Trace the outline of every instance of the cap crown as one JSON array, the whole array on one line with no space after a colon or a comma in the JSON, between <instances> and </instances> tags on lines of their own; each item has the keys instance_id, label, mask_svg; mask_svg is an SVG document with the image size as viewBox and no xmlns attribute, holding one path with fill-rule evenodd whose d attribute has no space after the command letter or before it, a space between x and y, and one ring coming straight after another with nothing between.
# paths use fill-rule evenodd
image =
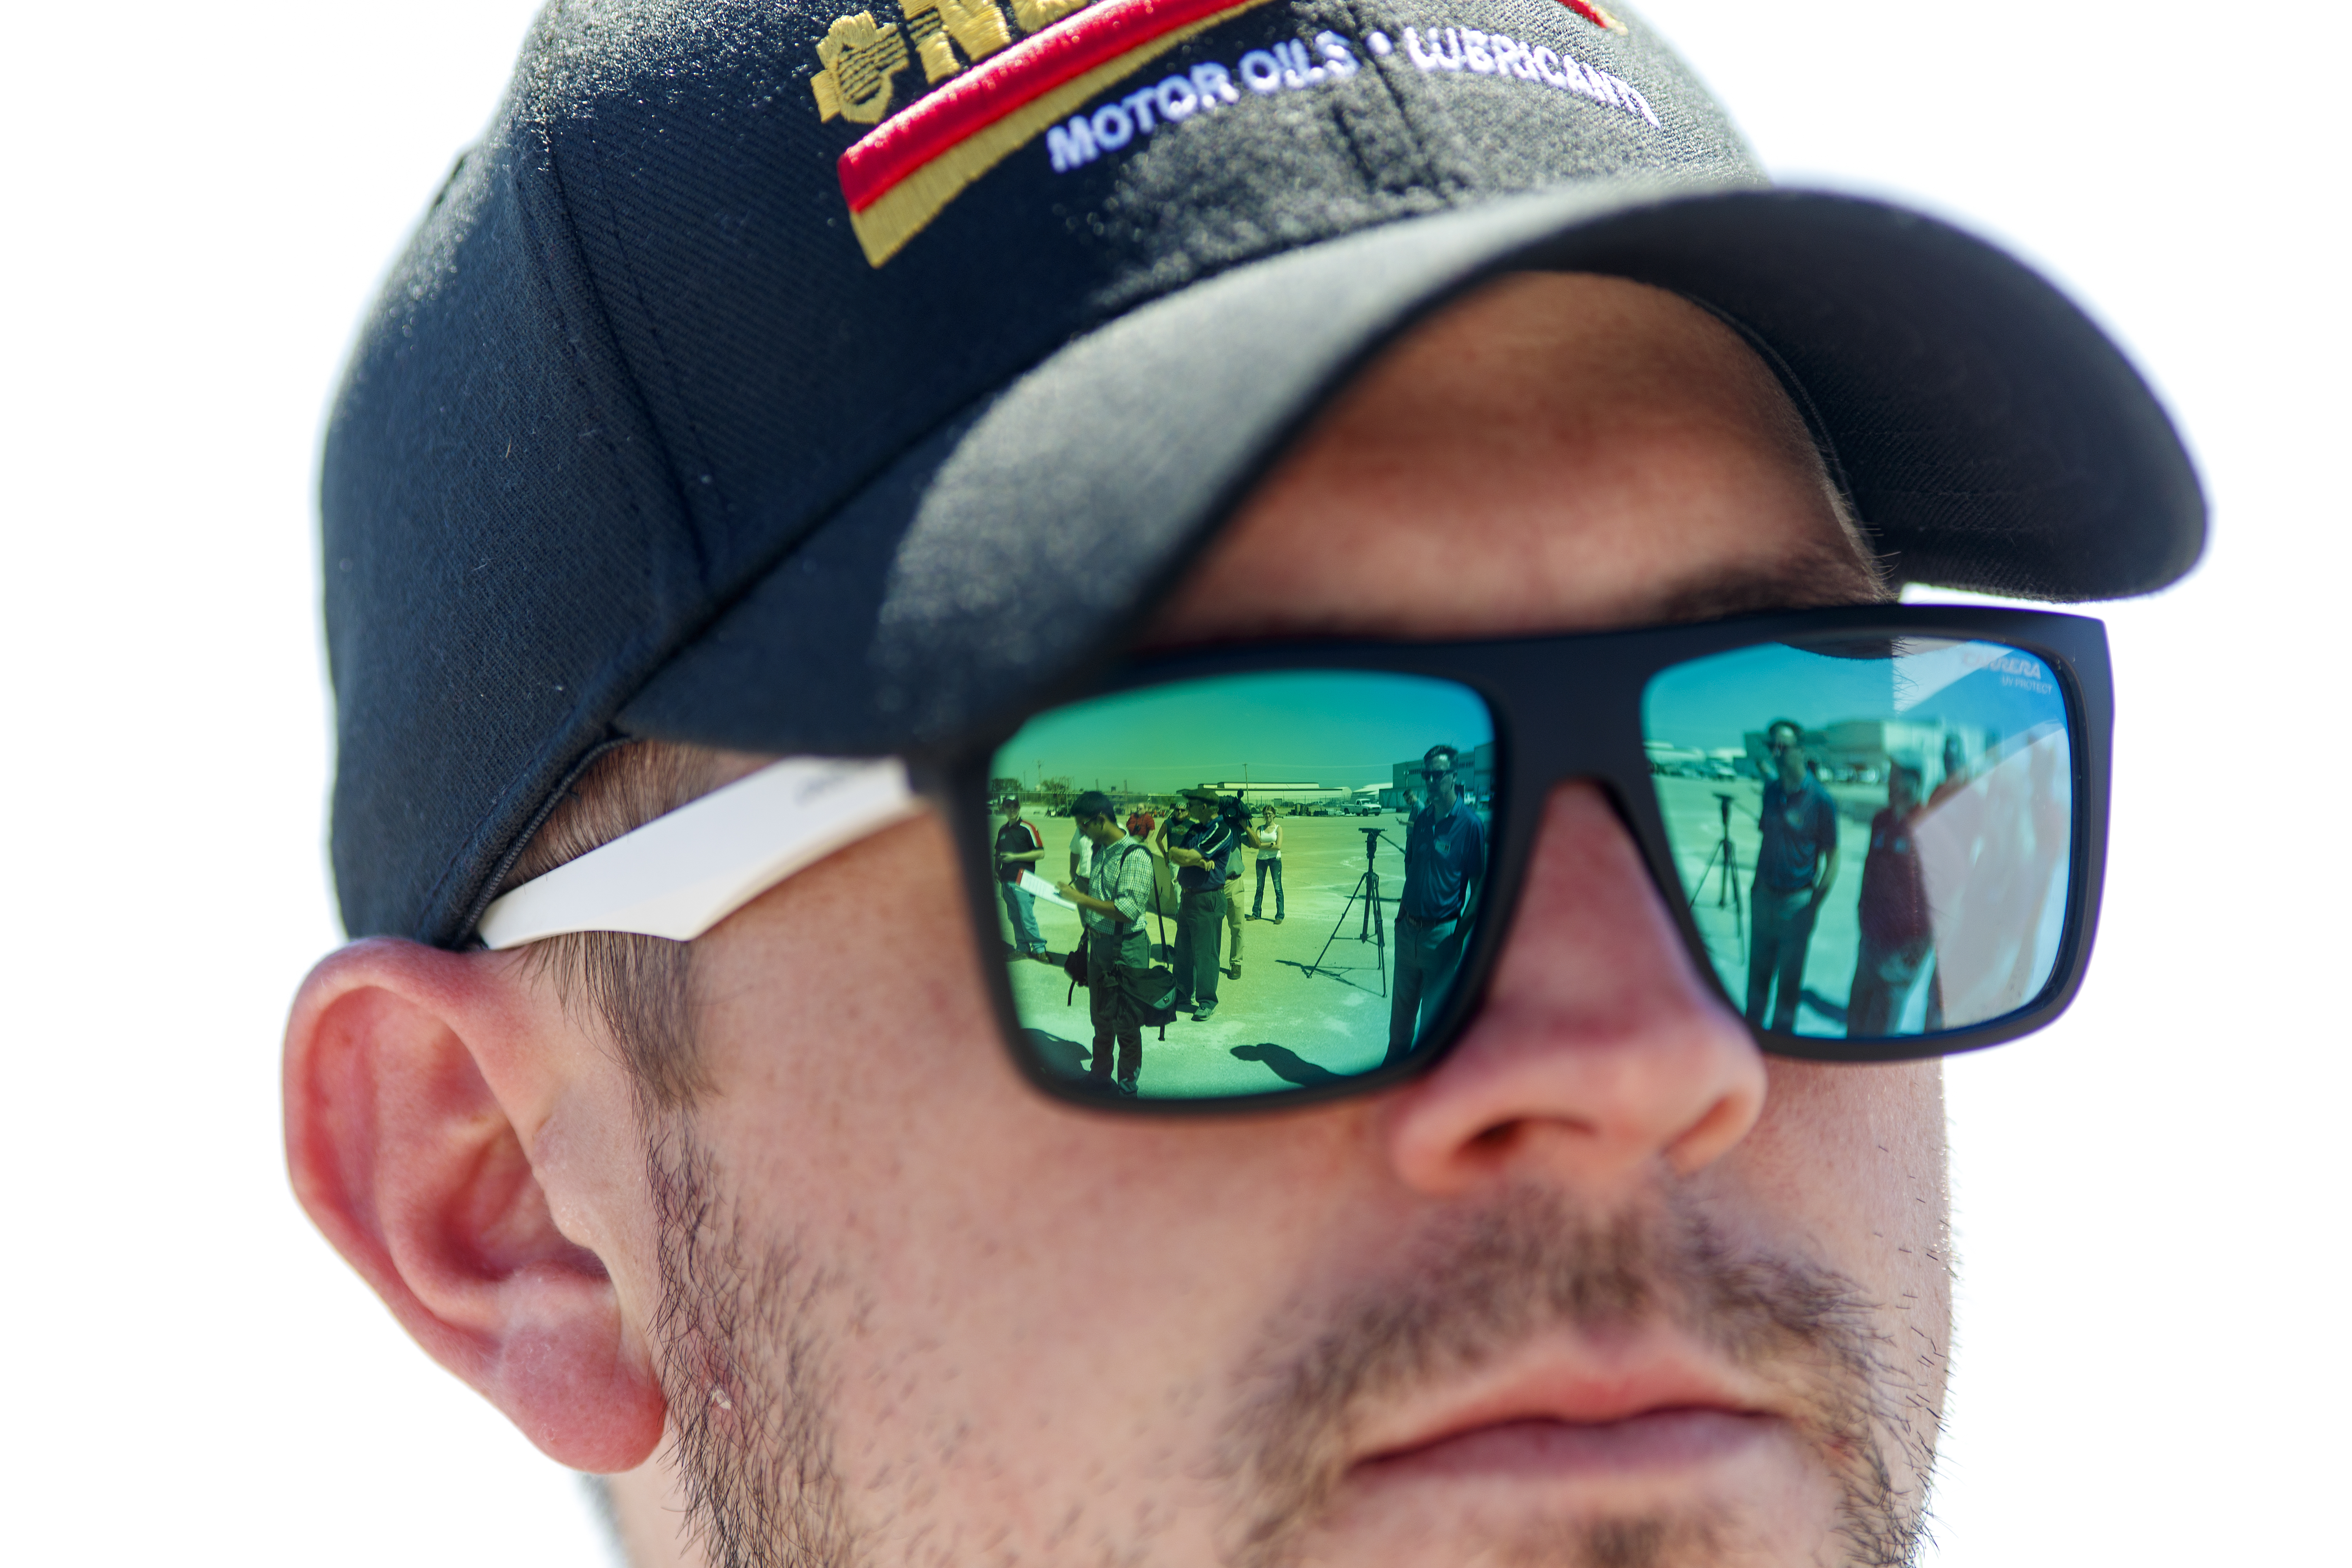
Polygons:
<instances>
[{"instance_id":1,"label":"cap crown","mask_svg":"<svg viewBox=\"0 0 2352 1568\"><path fill-rule=\"evenodd\" d=\"M348 928L447 941L464 933L499 858L646 677L908 447L1075 335L1143 301L1250 259L1381 223L1557 183L1635 174L1708 184L1759 178L1727 119L1656 37L1595 6L1549 0L1465 0L1424 8L1254 0L876 0L876 5L555 3L540 18L492 133L458 164L397 268L354 355L329 433L322 484L328 637L341 718L333 855ZM812 702L809 748L862 744ZM812 648L812 688L857 647Z\"/></svg>"}]
</instances>

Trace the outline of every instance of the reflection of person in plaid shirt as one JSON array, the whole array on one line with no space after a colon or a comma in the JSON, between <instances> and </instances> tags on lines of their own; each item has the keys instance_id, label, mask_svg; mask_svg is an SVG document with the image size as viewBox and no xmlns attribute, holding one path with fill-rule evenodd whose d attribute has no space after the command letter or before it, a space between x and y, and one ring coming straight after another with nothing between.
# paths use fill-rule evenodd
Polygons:
<instances>
[{"instance_id":1,"label":"reflection of person in plaid shirt","mask_svg":"<svg viewBox=\"0 0 2352 1568\"><path fill-rule=\"evenodd\" d=\"M1142 991L1150 967L1150 946L1141 917L1153 900L1154 861L1146 847L1121 829L1108 797L1095 791L1080 795L1072 811L1080 831L1093 846L1091 868L1084 879L1061 885L1058 890L1078 906L1086 932L1086 971L1094 1035L1088 1078L1097 1084L1111 1083L1113 1043L1118 1050L1117 1086L1123 1094L1136 1094L1141 1058Z\"/></svg>"}]
</instances>

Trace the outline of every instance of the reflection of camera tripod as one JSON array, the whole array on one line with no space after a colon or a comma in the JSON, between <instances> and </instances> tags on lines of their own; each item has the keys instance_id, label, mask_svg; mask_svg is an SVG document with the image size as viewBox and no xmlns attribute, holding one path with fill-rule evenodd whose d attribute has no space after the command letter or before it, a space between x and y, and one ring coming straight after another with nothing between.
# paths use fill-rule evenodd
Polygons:
<instances>
[{"instance_id":1,"label":"reflection of camera tripod","mask_svg":"<svg viewBox=\"0 0 2352 1568\"><path fill-rule=\"evenodd\" d=\"M1729 824L1734 796L1729 793L1717 792L1722 826L1720 841L1692 889L1688 905L1694 910L1709 875L1719 875L1717 909L1728 905L1733 910L1742 961L1746 958L1743 899L1738 885L1736 851L1730 833Z\"/></svg>"},{"instance_id":2,"label":"reflection of camera tripod","mask_svg":"<svg viewBox=\"0 0 2352 1568\"><path fill-rule=\"evenodd\" d=\"M1381 977L1381 995L1387 996L1388 979L1385 960L1385 923L1381 903L1381 881L1373 860L1376 850L1384 835L1380 828L1361 828L1366 839L1367 866L1343 906L1342 911L1315 962L1307 966L1305 973L1311 976L1323 968L1323 960L1344 926L1350 909L1360 897L1364 906L1358 941L1376 943L1376 968Z\"/></svg>"}]
</instances>

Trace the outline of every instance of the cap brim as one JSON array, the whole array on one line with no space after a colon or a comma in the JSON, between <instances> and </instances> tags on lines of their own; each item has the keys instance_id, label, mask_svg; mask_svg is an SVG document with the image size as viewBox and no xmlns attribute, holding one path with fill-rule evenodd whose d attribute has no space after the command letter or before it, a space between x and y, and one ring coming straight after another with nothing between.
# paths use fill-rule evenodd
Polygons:
<instances>
[{"instance_id":1,"label":"cap brim","mask_svg":"<svg viewBox=\"0 0 2352 1568\"><path fill-rule=\"evenodd\" d=\"M2123 596L2157 589L2186 573L2202 549L2206 509L2194 470L2164 409L2114 343L2057 289L2014 258L1948 225L1876 202L1821 193L1622 184L1577 185L1388 225L1242 267L1144 305L1070 343L992 399L910 449L666 666L619 716L628 732L765 752L878 754L939 742L1005 719L1115 647L1316 409L1368 358L1426 312L1496 273L1520 269L1591 271L1648 282L1700 300L1738 323L1797 391L1864 522L1904 579L2058 602Z\"/></svg>"}]
</instances>

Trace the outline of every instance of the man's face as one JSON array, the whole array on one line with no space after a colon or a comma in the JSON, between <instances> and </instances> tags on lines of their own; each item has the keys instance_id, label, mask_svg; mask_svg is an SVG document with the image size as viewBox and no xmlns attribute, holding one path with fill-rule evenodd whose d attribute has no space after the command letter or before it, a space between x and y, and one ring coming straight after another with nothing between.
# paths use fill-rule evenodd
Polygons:
<instances>
[{"instance_id":1,"label":"man's face","mask_svg":"<svg viewBox=\"0 0 2352 1568\"><path fill-rule=\"evenodd\" d=\"M1281 1114L1171 1120L1100 1115L1042 1099L1019 1081L997 1040L944 826L919 819L787 880L699 941L695 973L709 1090L656 1148L664 1178L629 1231L664 1238L611 1262L623 1306L663 1351L672 1432L685 1435L689 1484L761 1560L916 1563L1893 1563L1921 1506L1948 1333L1940 1076L1935 1064L1850 1068L1767 1059L1694 968L1622 826L1596 787L1571 782L1553 793L1485 1007L1434 1069L1390 1092ZM1869 586L1776 384L1728 331L1687 303L1622 282L1557 277L1509 280L1456 309L1378 363L1260 489L1152 623L1156 646L1276 637L1461 637L1585 630L1864 595ZM1144 1054L1188 1048L1181 1022Z\"/></svg>"},{"instance_id":2,"label":"man's face","mask_svg":"<svg viewBox=\"0 0 2352 1568\"><path fill-rule=\"evenodd\" d=\"M1771 733L1769 744L1783 782L1791 785L1801 782L1805 775L1803 750L1801 738L1797 732L1785 727L1776 727Z\"/></svg>"},{"instance_id":3,"label":"man's face","mask_svg":"<svg viewBox=\"0 0 2352 1568\"><path fill-rule=\"evenodd\" d=\"M1442 761L1433 761L1424 765L1423 777L1429 790L1433 805L1441 811L1449 809L1456 803L1455 775L1450 764Z\"/></svg>"}]
</instances>

